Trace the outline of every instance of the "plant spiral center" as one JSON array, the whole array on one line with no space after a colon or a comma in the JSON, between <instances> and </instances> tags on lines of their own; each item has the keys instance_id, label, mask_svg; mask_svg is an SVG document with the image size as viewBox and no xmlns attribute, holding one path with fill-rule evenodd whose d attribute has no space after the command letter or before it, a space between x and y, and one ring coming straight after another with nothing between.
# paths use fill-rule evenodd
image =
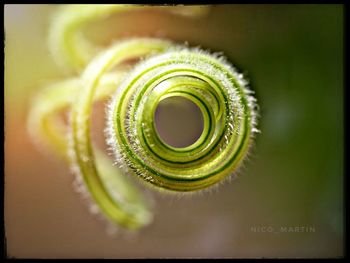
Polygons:
<instances>
[{"instance_id":1,"label":"plant spiral center","mask_svg":"<svg viewBox=\"0 0 350 263\"><path fill-rule=\"evenodd\" d=\"M203 131L203 116L199 107L192 101L186 98L178 96L173 96L162 99L157 106L154 118L155 120L156 131L163 142L173 147L180 148L190 146L198 140Z\"/></svg>"}]
</instances>

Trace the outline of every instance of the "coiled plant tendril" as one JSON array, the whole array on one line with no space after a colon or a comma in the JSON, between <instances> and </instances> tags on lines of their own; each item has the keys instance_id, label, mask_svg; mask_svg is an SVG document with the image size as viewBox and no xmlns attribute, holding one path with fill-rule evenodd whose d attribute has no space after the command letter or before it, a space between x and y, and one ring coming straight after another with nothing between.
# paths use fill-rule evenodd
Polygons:
<instances>
[{"instance_id":1,"label":"coiled plant tendril","mask_svg":"<svg viewBox=\"0 0 350 263\"><path fill-rule=\"evenodd\" d=\"M96 56L98 48L89 43L80 33L79 29L88 23L116 12L149 7L117 5L67 5L59 10L53 20L49 36L49 45L55 58L65 69L78 72L78 76L51 85L40 92L34 99L28 121L29 132L36 141L43 142L69 161L73 171L82 183L81 192L91 198L95 204L92 211L99 210L113 222L129 229L137 229L149 223L152 217L149 207L138 191L126 180L125 173L135 174L149 185L159 189L181 192L186 192L204 189L221 181L234 172L246 155L256 133L257 103L243 77L224 58L196 48L190 48L165 40L153 38L133 38L117 42ZM204 127L199 139L190 146L179 148L171 146L163 141L156 131L154 116L158 104L164 99L177 96L186 98L196 104L202 112ZM106 132L107 142L113 151L118 168L114 166L107 156L92 143L90 130L93 102L107 98L114 93L107 111L107 123ZM205 13L206 7L177 6L166 9L182 15L196 16ZM145 58L131 70L117 66L128 60L141 57ZM70 108L70 124L68 129L57 115L65 108Z\"/></svg>"}]
</instances>

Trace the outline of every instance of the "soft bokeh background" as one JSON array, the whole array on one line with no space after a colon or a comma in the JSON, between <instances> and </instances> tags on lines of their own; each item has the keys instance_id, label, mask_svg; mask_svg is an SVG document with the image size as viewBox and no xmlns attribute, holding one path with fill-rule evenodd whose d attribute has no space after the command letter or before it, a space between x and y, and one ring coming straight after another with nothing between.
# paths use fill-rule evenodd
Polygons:
<instances>
[{"instance_id":1,"label":"soft bokeh background","mask_svg":"<svg viewBox=\"0 0 350 263\"><path fill-rule=\"evenodd\" d=\"M111 39L132 36L160 36L225 53L234 64L248 74L261 106L260 133L249 161L238 178L209 193L188 197L152 195L155 202L155 218L153 224L133 236L122 232L113 237L106 234L104 224L91 215L72 186L73 178L64 162L56 159L49 153L44 154L35 148L28 137L25 124L31 96L46 83L63 77L47 50L46 39L50 16L57 6L35 5L5 5L5 225L8 256L22 258L82 258L199 257L338 257L343 255L343 30L343 5L214 5L207 16L198 19L186 18L159 11L130 12L109 18L90 26L88 34L98 42L107 45ZM297 233L294 227L304 227L312 232ZM280 232L280 227L292 227L294 231Z\"/></svg>"}]
</instances>

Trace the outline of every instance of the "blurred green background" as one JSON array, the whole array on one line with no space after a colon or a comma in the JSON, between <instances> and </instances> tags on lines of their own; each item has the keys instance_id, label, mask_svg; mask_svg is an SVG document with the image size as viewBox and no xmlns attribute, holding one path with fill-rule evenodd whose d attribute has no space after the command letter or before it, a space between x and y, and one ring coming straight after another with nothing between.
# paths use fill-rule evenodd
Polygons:
<instances>
[{"instance_id":1,"label":"blurred green background","mask_svg":"<svg viewBox=\"0 0 350 263\"><path fill-rule=\"evenodd\" d=\"M235 65L248 76L252 87L256 92L260 108L259 134L253 151L237 178L208 193L191 196L165 196L148 191L153 196L155 215L153 224L136 234L130 235L122 231L113 237L105 234L105 225L92 216L72 187L73 178L65 163L37 150L28 137L25 123L31 97L46 83L63 77L48 51L46 39L50 18L57 5L5 5L5 30L5 226L8 255L13 257L66 258L214 257L338 257L343 255L343 144L343 5L213 5L207 16L197 19L180 17L169 13L151 10L130 12L110 17L91 25L86 32L96 42L106 46L114 39L132 36L159 36L224 53Z\"/></svg>"}]
</instances>

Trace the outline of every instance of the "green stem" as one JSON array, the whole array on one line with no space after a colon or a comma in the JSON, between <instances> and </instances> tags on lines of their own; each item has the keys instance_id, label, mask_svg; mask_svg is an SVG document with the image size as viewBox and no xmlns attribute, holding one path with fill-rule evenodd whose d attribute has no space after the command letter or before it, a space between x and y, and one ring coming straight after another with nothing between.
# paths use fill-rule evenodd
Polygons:
<instances>
[{"instance_id":1,"label":"green stem","mask_svg":"<svg viewBox=\"0 0 350 263\"><path fill-rule=\"evenodd\" d=\"M39 93L34 100L28 119L28 129L34 140L42 142L59 154L70 161L72 169L81 180L90 196L103 214L113 222L129 229L137 229L151 222L152 214L146 202L134 186L129 183L125 174L130 173L135 175L148 185L160 190L176 192L187 192L205 189L229 177L242 162L249 150L257 130L257 104L243 77L225 59L200 50L177 45L165 40L149 38L134 38L116 43L91 60L95 55L97 48L79 34L79 30L88 23L114 13L129 10L145 8L141 6L113 5L69 5L61 8L55 17L50 31L49 42L51 50L57 61L67 69L84 70L80 76L51 85ZM196 104L202 112L204 123L203 131L198 140L189 146L181 148L171 147L160 138L155 128L154 117L155 111L160 101L173 96L179 96L190 100ZM108 108L106 134L108 144L113 150L116 162L120 168L115 167L101 149L94 146L90 135L91 117L94 102L108 97L113 93L115 94ZM177 14L196 16L203 14L208 9L201 7L174 7L165 9ZM121 67L124 62L143 57L145 59L129 72ZM70 128L65 127L58 115L65 109L70 109Z\"/></svg>"}]
</instances>

